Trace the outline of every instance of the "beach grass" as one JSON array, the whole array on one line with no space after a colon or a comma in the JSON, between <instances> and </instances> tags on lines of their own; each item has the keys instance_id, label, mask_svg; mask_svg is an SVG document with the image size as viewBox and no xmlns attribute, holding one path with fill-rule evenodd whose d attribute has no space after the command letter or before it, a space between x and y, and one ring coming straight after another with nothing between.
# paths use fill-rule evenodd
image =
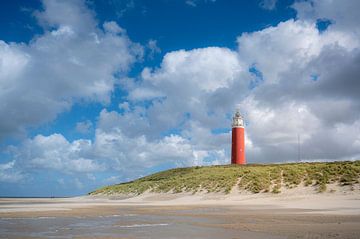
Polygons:
<instances>
[{"instance_id":1,"label":"beach grass","mask_svg":"<svg viewBox=\"0 0 360 239\"><path fill-rule=\"evenodd\" d=\"M228 194L236 186L241 190L256 193L268 192L276 194L281 192L281 188L294 188L301 184L308 187L310 186L315 187L318 192L326 192L328 184L334 183L340 186L349 186L359 183L360 171L360 161L344 161L340 162L323 162L301 163L271 164L224 165L218 166L209 166L181 168L177 168L164 171L140 178L136 180L104 187L89 193L91 195L108 195L125 194L138 195L146 192L169 193L176 193L187 192L196 193L200 192L211 193L221 193Z\"/></svg>"}]
</instances>

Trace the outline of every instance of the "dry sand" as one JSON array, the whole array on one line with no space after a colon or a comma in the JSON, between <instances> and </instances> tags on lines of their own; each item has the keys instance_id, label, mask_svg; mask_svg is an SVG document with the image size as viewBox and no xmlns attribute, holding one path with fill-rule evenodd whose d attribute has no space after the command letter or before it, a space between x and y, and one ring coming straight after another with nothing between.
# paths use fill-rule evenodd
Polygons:
<instances>
[{"instance_id":1,"label":"dry sand","mask_svg":"<svg viewBox=\"0 0 360 239\"><path fill-rule=\"evenodd\" d=\"M328 190L324 193L317 193L313 187L307 187L301 186L291 189L282 188L280 194L266 193L255 194L236 190L232 190L230 194L212 193L153 193L147 192L137 196L130 197L127 195L116 195L108 196L104 195L96 196L84 196L68 198L0 198L0 216L5 213L19 212L62 211L101 206L168 206L195 205L199 206L203 205L230 206L235 206L251 208L290 209L301 209L324 214L335 214L360 215L360 185L339 187L335 185L328 185Z\"/></svg>"},{"instance_id":2,"label":"dry sand","mask_svg":"<svg viewBox=\"0 0 360 239\"><path fill-rule=\"evenodd\" d=\"M66 218L91 218L113 216L120 210L125 215L137 215L135 220L123 220L110 222L116 229L111 229L112 234L90 235L81 236L80 230L77 238L123 238L122 232L128 238L189 238L181 234L186 232L196 238L293 238L360 238L360 194L358 188L352 191L343 188L331 193L315 193L306 188L299 187L295 189L285 190L280 194L253 194L238 192L233 192L229 195L213 194L156 194L148 193L135 197L124 199L85 196L70 198L32 199L16 199L6 198L0 199L0 219L18 218L43 218L47 217ZM159 225L159 229L133 230L134 225L143 229L149 225L155 228ZM24 238L16 234L7 234L5 238ZM173 227L167 225L170 220ZM9 224L2 225L0 220L0 226L4 227ZM29 231L34 230L30 226ZM216 237L217 233L221 234Z\"/></svg>"}]
</instances>

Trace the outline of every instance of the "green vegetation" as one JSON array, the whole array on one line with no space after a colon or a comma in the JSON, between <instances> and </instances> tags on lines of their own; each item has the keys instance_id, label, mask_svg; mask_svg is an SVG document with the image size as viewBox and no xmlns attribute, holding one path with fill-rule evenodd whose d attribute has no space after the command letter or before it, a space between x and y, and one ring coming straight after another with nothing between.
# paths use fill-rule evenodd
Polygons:
<instances>
[{"instance_id":1,"label":"green vegetation","mask_svg":"<svg viewBox=\"0 0 360 239\"><path fill-rule=\"evenodd\" d=\"M90 193L92 195L101 194L105 195L120 194L130 194L139 195L146 191L157 192L170 192L174 193L187 192L195 193L200 192L214 192L228 194L237 185L239 189L255 193L267 192L276 193L281 193L281 187L293 188L302 183L306 186L315 186L318 192L323 192L327 190L327 184L332 183L336 183L341 186L358 184L360 175L360 161L347 162L307 163L269 164L265 165L259 164L250 164L242 166L234 165L179 168L169 170L153 174L130 182L107 186Z\"/></svg>"}]
</instances>

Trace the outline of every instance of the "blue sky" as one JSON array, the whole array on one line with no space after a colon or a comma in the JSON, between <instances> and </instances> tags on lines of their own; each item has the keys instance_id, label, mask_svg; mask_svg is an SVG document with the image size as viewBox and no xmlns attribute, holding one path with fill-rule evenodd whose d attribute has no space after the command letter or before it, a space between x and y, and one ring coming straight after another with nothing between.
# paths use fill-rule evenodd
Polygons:
<instances>
[{"instance_id":1,"label":"blue sky","mask_svg":"<svg viewBox=\"0 0 360 239\"><path fill-rule=\"evenodd\" d=\"M2 4L0 18L0 132L0 196L68 196L84 194L101 186L126 181L168 168L198 165L227 164L229 160L230 138L230 116L238 105L246 119L246 141L247 159L250 164L297 161L297 137L301 135L301 161L355 160L359 158L360 149L359 52L360 19L357 13L359 6L358 1L287 1L277 0L241 1L210 0L142 1L138 0L128 1L45 1L13 1Z\"/></svg>"}]
</instances>

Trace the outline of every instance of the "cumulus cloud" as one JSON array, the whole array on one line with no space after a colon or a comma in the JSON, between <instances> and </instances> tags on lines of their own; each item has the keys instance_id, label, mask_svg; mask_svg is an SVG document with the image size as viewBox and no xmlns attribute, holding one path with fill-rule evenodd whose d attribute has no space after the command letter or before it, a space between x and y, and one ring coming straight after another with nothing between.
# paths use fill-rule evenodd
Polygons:
<instances>
[{"instance_id":1,"label":"cumulus cloud","mask_svg":"<svg viewBox=\"0 0 360 239\"><path fill-rule=\"evenodd\" d=\"M142 170L146 168L150 168L162 164L169 164L175 166L181 166L198 165L205 163L207 155L201 153L202 149L197 147L193 143L188 137L172 134L156 139L149 137L142 131L143 125L134 122L134 125L138 127L139 131L128 133L132 130L123 124L126 114L120 114L114 111L110 112L103 110L100 115L94 146L96 150L96 154L104 156L109 159L113 160L114 165L112 166L125 171L129 168L138 169Z\"/></svg>"},{"instance_id":2,"label":"cumulus cloud","mask_svg":"<svg viewBox=\"0 0 360 239\"><path fill-rule=\"evenodd\" d=\"M103 103L109 102L111 92L118 79L113 76L123 74L128 70L130 65L142 55L142 47L130 41L122 29L114 22L105 22L103 28L99 28L93 14L82 1L43 1L43 10L34 13L45 32L28 43L7 43L0 40L0 101L4 102L0 106L0 139L12 135L23 133L28 126L37 126L42 123L53 120L60 113L71 108L72 104L77 101L97 101Z\"/></svg>"},{"instance_id":3,"label":"cumulus cloud","mask_svg":"<svg viewBox=\"0 0 360 239\"><path fill-rule=\"evenodd\" d=\"M5 172L10 169L15 168L24 168L29 171L50 170L73 175L89 175L89 173L98 173L107 170L120 172L122 177L132 178L142 174L150 168L160 165L166 165L174 167L211 164L212 162L208 161L209 157L214 158L219 162L224 162L224 154L223 150L216 149L210 150L204 150L193 145L191 141L187 138L179 135L171 134L160 139L154 140L150 140L143 134L136 136L128 136L122 132L127 130L119 123L121 120L121 115L115 111L110 112L103 110L99 117L99 124L93 141L81 139L70 142L61 134L53 134L48 136L38 135L31 139L26 140L23 144L17 147L11 147L15 160L8 164L0 165L0 171ZM8 174L3 174L2 180L5 181ZM23 178L18 175L19 180Z\"/></svg>"},{"instance_id":4,"label":"cumulus cloud","mask_svg":"<svg viewBox=\"0 0 360 239\"><path fill-rule=\"evenodd\" d=\"M239 48L238 49L241 59L245 60L248 64L255 64L261 71L265 79L265 83L270 84L275 83L280 79L280 75L288 71L293 68L298 69L304 69L305 67L310 70L312 69L310 62L324 52L322 48L342 48L345 50L350 51L359 46L358 40L350 35L335 31L328 31L321 35L318 30L315 23L301 20L287 20L289 21L279 23L277 26L267 28L257 32L243 34L237 39ZM270 61L268 59L275 59Z\"/></svg>"},{"instance_id":5,"label":"cumulus cloud","mask_svg":"<svg viewBox=\"0 0 360 239\"><path fill-rule=\"evenodd\" d=\"M31 139L26 140L19 148L13 147L11 151L16 152L15 157L19 163L25 165L29 170L34 169L49 169L59 171L65 173L84 173L100 171L104 170L107 167L94 160L93 153L92 142L89 140L84 140L82 139L69 142L66 138L60 134L53 134L48 136L38 135Z\"/></svg>"}]
</instances>

